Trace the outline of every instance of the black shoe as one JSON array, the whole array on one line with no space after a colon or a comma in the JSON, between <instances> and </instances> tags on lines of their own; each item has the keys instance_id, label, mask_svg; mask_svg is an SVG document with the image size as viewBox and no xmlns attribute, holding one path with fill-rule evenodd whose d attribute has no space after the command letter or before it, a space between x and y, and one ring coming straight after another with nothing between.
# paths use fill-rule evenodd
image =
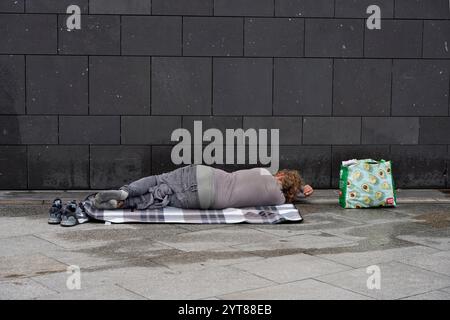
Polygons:
<instances>
[{"instance_id":1,"label":"black shoe","mask_svg":"<svg viewBox=\"0 0 450 320\"><path fill-rule=\"evenodd\" d=\"M84 211L84 209L82 203L79 204L74 200L67 204L62 215L61 216L61 221L60 225L65 227L69 227L77 225L89 221L89 218Z\"/></svg>"},{"instance_id":2,"label":"black shoe","mask_svg":"<svg viewBox=\"0 0 450 320\"><path fill-rule=\"evenodd\" d=\"M62 203L61 199L58 198L54 200L50 209L49 210L48 224L60 224L61 220L61 216L63 211L62 207Z\"/></svg>"}]
</instances>

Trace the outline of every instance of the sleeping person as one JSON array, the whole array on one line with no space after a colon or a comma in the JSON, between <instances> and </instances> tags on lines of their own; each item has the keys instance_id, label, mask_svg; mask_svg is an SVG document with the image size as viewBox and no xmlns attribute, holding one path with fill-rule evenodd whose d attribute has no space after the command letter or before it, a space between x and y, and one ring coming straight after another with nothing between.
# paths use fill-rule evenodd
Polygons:
<instances>
[{"instance_id":1,"label":"sleeping person","mask_svg":"<svg viewBox=\"0 0 450 320\"><path fill-rule=\"evenodd\" d=\"M265 168L254 168L229 172L204 165L189 165L166 173L145 177L122 187L117 190L109 190L96 193L94 201L94 206L99 209L139 209L137 210L160 208L168 206L191 209L215 209L278 205L285 203L292 203L300 193L307 197L313 193L312 186L304 185L299 172L295 170L282 170L273 175Z\"/></svg>"}]
</instances>

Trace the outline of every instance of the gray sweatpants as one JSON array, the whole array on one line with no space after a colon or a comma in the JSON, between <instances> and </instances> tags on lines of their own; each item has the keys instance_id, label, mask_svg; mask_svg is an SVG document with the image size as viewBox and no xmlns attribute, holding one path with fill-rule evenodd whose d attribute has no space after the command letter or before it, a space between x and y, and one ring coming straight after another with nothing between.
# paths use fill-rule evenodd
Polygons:
<instances>
[{"instance_id":1,"label":"gray sweatpants","mask_svg":"<svg viewBox=\"0 0 450 320\"><path fill-rule=\"evenodd\" d=\"M172 206L182 208L200 208L198 193L198 185L196 175L196 165L191 165L179 168L170 172L158 175L154 175L142 178L120 188L128 192L128 197L125 201L125 208L145 209L160 208L166 206Z\"/></svg>"}]
</instances>

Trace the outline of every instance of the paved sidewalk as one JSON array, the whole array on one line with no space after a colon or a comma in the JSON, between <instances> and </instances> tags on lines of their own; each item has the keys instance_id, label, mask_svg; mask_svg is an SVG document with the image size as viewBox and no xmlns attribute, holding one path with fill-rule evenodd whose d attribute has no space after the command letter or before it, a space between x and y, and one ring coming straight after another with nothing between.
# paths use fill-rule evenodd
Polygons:
<instances>
[{"instance_id":1,"label":"paved sidewalk","mask_svg":"<svg viewBox=\"0 0 450 320\"><path fill-rule=\"evenodd\" d=\"M0 299L450 299L450 190L399 190L399 207L392 209L344 210L337 206L337 190L318 190L315 196L298 204L304 219L303 224L277 225L168 225L141 224L108 225L101 223L89 223L72 228L47 225L48 204L58 195L65 200L84 198L90 191L67 192L61 191L17 192L0 191ZM381 289L368 289L368 266L380 269ZM67 270L68 266L77 266L81 269L80 290L69 290L67 281L75 278Z\"/></svg>"}]
</instances>

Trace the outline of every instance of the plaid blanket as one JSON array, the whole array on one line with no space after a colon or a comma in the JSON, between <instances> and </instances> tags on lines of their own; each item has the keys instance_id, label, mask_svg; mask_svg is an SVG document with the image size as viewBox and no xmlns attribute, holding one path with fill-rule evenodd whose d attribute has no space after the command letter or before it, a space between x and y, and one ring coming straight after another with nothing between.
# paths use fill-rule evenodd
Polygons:
<instances>
[{"instance_id":1,"label":"plaid blanket","mask_svg":"<svg viewBox=\"0 0 450 320\"><path fill-rule=\"evenodd\" d=\"M83 203L84 209L87 215L96 220L108 221L112 223L181 223L204 224L228 224L241 223L264 224L274 224L286 222L302 222L303 219L298 210L293 204L287 204L275 206L266 206L246 208L230 208L219 210L184 209L172 207L165 207L160 209L138 210L123 209L107 210L103 210L95 208L92 201L93 195L90 195Z\"/></svg>"}]
</instances>

